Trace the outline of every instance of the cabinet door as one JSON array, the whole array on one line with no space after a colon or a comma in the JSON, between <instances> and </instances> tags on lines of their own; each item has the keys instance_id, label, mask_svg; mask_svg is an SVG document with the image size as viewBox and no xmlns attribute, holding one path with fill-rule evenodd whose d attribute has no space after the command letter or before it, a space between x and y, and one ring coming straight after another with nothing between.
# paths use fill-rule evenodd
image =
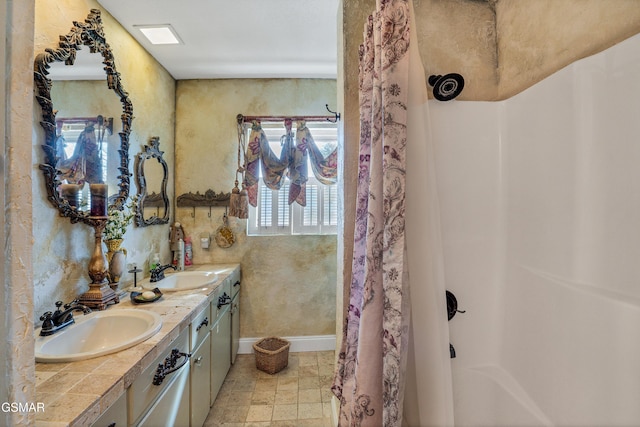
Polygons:
<instances>
[{"instance_id":1,"label":"cabinet door","mask_svg":"<svg viewBox=\"0 0 640 427\"><path fill-rule=\"evenodd\" d=\"M230 310L231 316L231 364L235 363L235 361L238 351L239 347L240 331L240 302L239 293L236 293L232 301Z\"/></svg>"},{"instance_id":2,"label":"cabinet door","mask_svg":"<svg viewBox=\"0 0 640 427\"><path fill-rule=\"evenodd\" d=\"M211 376L210 372L211 366L211 342L209 333L192 356L191 361L191 427L199 427L203 425L209 412L210 406L210 388Z\"/></svg>"},{"instance_id":3,"label":"cabinet door","mask_svg":"<svg viewBox=\"0 0 640 427\"><path fill-rule=\"evenodd\" d=\"M189 367L185 366L167 389L163 392L161 396L154 404L146 415L138 425L140 427L190 427L189 406Z\"/></svg>"},{"instance_id":4,"label":"cabinet door","mask_svg":"<svg viewBox=\"0 0 640 427\"><path fill-rule=\"evenodd\" d=\"M211 331L211 396L210 403L212 406L219 391L230 368L231 338L230 311L227 309L223 311L214 325Z\"/></svg>"}]
</instances>

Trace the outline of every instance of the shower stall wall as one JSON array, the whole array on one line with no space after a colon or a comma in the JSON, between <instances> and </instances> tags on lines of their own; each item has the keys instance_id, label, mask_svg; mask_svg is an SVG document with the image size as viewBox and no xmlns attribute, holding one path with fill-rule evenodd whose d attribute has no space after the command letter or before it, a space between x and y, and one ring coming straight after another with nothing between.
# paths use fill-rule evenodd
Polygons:
<instances>
[{"instance_id":1,"label":"shower stall wall","mask_svg":"<svg viewBox=\"0 0 640 427\"><path fill-rule=\"evenodd\" d=\"M450 336L457 355L452 361L456 426L551 426L640 425L640 196L640 36L635 36L601 53L576 62L516 96L502 102L430 102L430 117L435 145L447 289L455 293L460 310L467 310L450 321Z\"/></svg>"}]
</instances>

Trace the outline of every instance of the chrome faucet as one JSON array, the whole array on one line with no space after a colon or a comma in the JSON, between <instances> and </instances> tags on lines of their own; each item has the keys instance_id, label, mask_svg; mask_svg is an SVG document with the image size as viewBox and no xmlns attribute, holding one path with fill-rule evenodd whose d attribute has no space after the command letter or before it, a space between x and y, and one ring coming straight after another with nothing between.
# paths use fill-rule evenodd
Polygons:
<instances>
[{"instance_id":1,"label":"chrome faucet","mask_svg":"<svg viewBox=\"0 0 640 427\"><path fill-rule=\"evenodd\" d=\"M167 264L167 265L160 266L150 270L150 282L157 282L165 278L164 273L165 269L172 268L177 271L177 267L171 264Z\"/></svg>"},{"instance_id":2,"label":"chrome faucet","mask_svg":"<svg viewBox=\"0 0 640 427\"><path fill-rule=\"evenodd\" d=\"M40 334L42 336L46 336L51 335L72 324L75 322L72 312L75 311L82 311L85 315L91 312L91 309L85 305L79 304L77 300L76 300L64 305L64 310L60 310L63 304L62 300L55 303L56 307L56 312L45 312L40 318L43 322Z\"/></svg>"}]
</instances>

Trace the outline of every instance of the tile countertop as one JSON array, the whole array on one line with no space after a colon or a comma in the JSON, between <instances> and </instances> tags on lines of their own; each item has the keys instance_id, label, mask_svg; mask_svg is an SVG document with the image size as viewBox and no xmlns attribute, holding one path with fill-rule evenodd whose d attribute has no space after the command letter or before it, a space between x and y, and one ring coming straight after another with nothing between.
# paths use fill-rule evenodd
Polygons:
<instances>
[{"instance_id":1,"label":"tile countertop","mask_svg":"<svg viewBox=\"0 0 640 427\"><path fill-rule=\"evenodd\" d=\"M167 350L169 345L211 301L213 292L240 264L211 264L188 267L187 271L216 271L220 277L213 286L202 290L193 291L165 292L160 300L151 304L136 305L131 302L127 293L118 304L111 306L106 310L129 308L153 311L161 315L163 322L161 330L146 341L123 351L87 360L63 363L35 363L36 385L36 402L44 404L44 411L36 413L36 427L86 426L97 420L106 409L119 398L145 368L158 356Z\"/></svg>"}]
</instances>

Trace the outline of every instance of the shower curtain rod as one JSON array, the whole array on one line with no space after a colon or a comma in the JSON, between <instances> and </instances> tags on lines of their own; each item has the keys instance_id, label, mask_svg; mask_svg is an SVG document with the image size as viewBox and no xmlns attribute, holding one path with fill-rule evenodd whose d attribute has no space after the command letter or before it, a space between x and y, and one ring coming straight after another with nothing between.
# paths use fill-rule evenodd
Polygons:
<instances>
[{"instance_id":1,"label":"shower curtain rod","mask_svg":"<svg viewBox=\"0 0 640 427\"><path fill-rule=\"evenodd\" d=\"M263 121L267 122L269 121L276 122L283 121L287 119L298 121L298 120L313 121L327 121L335 123L340 119L340 113L334 112L329 109L327 103L326 106L327 110L334 115L328 116L283 116L245 116L241 114L237 114L237 120L239 124L255 121Z\"/></svg>"}]
</instances>

